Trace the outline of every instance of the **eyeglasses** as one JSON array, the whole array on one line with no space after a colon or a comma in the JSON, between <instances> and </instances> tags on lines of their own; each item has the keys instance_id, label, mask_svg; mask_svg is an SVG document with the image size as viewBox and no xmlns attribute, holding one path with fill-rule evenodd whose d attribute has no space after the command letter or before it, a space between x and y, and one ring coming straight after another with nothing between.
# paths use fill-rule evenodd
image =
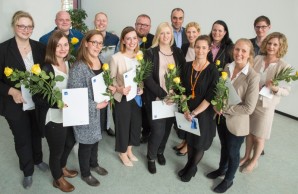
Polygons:
<instances>
[{"instance_id":1,"label":"eyeglasses","mask_svg":"<svg viewBox=\"0 0 298 194\"><path fill-rule=\"evenodd\" d=\"M90 42L91 42L93 46L96 46L94 47L98 46L102 47L103 46L103 42L91 41L87 41Z\"/></svg>"},{"instance_id":2,"label":"eyeglasses","mask_svg":"<svg viewBox=\"0 0 298 194\"><path fill-rule=\"evenodd\" d=\"M32 26L18 25L16 25L19 30L25 30L25 29L30 31L33 30L34 27Z\"/></svg>"},{"instance_id":3,"label":"eyeglasses","mask_svg":"<svg viewBox=\"0 0 298 194\"><path fill-rule=\"evenodd\" d=\"M136 23L136 26L139 27L148 28L150 25L140 23Z\"/></svg>"},{"instance_id":4,"label":"eyeglasses","mask_svg":"<svg viewBox=\"0 0 298 194\"><path fill-rule=\"evenodd\" d=\"M262 29L263 29L263 30L267 28L269 26L255 26L255 29L259 29L257 30Z\"/></svg>"}]
</instances>

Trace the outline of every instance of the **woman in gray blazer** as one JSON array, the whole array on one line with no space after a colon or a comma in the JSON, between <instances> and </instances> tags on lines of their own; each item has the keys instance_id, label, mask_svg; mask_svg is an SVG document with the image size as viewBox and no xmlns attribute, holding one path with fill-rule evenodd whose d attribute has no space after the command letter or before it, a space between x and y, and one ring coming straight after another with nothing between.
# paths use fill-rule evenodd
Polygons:
<instances>
[{"instance_id":1,"label":"woman in gray blazer","mask_svg":"<svg viewBox=\"0 0 298 194\"><path fill-rule=\"evenodd\" d=\"M219 168L212 172L207 174L207 178L213 179L225 175L224 180L214 188L214 192L218 193L222 193L229 189L232 186L234 177L239 165L240 155L240 149L245 137L249 134L249 116L254 111L257 101L259 89L258 85L259 81L259 76L252 68L254 53L252 43L247 39L239 39L234 46L233 53L234 62L228 64L224 71L227 72L232 84L236 91L242 102L236 105L229 105L225 110L218 110L214 109L219 115L223 114L223 119L221 119L220 123L217 127L221 145L221 154Z\"/></svg>"},{"instance_id":2,"label":"woman in gray blazer","mask_svg":"<svg viewBox=\"0 0 298 194\"><path fill-rule=\"evenodd\" d=\"M256 72L260 74L261 79L259 83L260 89L265 86L270 89L273 95L272 99L268 98L264 96L260 95L259 96L256 108L252 115L250 115L250 133L246 139L246 149L245 156L241 159L240 164L243 168L242 172L247 173L252 172L255 167L256 169L258 160L264 148L265 140L270 138L271 131L275 108L280 101L280 97L289 95L290 90L290 86L275 86L272 84L272 80L276 74L280 72L283 69L289 66L285 61L281 59L287 52L288 45L287 40L284 34L277 32L273 32L266 37L262 43L261 48L261 53L264 53L264 55L260 55L255 58L255 63L254 68ZM251 159L251 154L253 151L253 156Z\"/></svg>"}]
</instances>

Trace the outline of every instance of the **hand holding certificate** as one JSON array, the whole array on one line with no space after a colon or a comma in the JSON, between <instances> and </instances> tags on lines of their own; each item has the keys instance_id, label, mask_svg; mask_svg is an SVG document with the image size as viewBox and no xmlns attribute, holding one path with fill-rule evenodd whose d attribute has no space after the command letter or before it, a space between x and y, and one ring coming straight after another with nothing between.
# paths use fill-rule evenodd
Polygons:
<instances>
[{"instance_id":1,"label":"hand holding certificate","mask_svg":"<svg viewBox=\"0 0 298 194\"><path fill-rule=\"evenodd\" d=\"M103 73L101 73L96 76L92 77L91 82L92 80L92 86L93 90L94 100L95 102L100 103L104 101L109 101L110 99L110 97L106 95L103 95L106 93L107 87L105 84L103 77Z\"/></svg>"},{"instance_id":2,"label":"hand holding certificate","mask_svg":"<svg viewBox=\"0 0 298 194\"><path fill-rule=\"evenodd\" d=\"M178 108L176 104L167 105L165 102L161 101L153 101L152 104L152 120L160 119L165 118L174 117L176 112L178 111Z\"/></svg>"},{"instance_id":3,"label":"hand holding certificate","mask_svg":"<svg viewBox=\"0 0 298 194\"><path fill-rule=\"evenodd\" d=\"M178 128L183 130L194 134L200 136L200 132L198 120L197 118L193 118L193 120L191 121L186 120L186 117L185 119L184 114L177 112L175 112L175 114L177 125Z\"/></svg>"}]
</instances>

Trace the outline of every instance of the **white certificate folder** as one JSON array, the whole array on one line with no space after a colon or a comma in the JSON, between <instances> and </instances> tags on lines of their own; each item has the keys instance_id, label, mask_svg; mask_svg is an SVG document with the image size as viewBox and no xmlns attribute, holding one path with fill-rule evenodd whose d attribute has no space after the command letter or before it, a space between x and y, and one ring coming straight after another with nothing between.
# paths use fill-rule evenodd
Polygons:
<instances>
[{"instance_id":1,"label":"white certificate folder","mask_svg":"<svg viewBox=\"0 0 298 194\"><path fill-rule=\"evenodd\" d=\"M63 89L62 92L62 99L66 107L63 108L63 126L70 126L85 125L89 124L89 115L88 94L88 89L86 88L76 88L72 89Z\"/></svg>"},{"instance_id":2,"label":"white certificate folder","mask_svg":"<svg viewBox=\"0 0 298 194\"><path fill-rule=\"evenodd\" d=\"M93 91L94 97L94 101L98 103L100 103L104 101L109 101L110 99L110 97L106 95L102 95L107 92L106 91L107 88L104 81L103 77L103 73L98 74L98 75L91 78Z\"/></svg>"},{"instance_id":3,"label":"white certificate folder","mask_svg":"<svg viewBox=\"0 0 298 194\"><path fill-rule=\"evenodd\" d=\"M200 136L200 132L198 120L197 118L194 118L194 120L196 128L192 128L191 125L192 127L192 122L185 119L184 114L177 112L175 112L176 121L177 123L177 127L182 130L189 132L196 135Z\"/></svg>"},{"instance_id":4,"label":"white certificate folder","mask_svg":"<svg viewBox=\"0 0 298 194\"><path fill-rule=\"evenodd\" d=\"M161 101L153 101L152 104L152 120L160 119L165 118L173 117L175 116L175 112L178 111L177 105L176 104L168 105L165 102Z\"/></svg>"}]
</instances>

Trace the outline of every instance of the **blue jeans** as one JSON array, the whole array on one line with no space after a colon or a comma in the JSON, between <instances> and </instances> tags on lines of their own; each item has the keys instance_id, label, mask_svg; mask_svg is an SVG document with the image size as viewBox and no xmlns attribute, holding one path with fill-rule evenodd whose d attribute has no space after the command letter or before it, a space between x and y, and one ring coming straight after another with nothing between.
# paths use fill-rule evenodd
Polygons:
<instances>
[{"instance_id":1,"label":"blue jeans","mask_svg":"<svg viewBox=\"0 0 298 194\"><path fill-rule=\"evenodd\" d=\"M220 124L217 125L218 133L221 145L221 155L220 159L219 170L222 172L226 172L225 176L225 180L229 181L233 181L234 178L239 165L240 157L240 149L245 137L246 136L236 136L231 133L230 132L227 127L226 124L225 118L221 117L221 119Z\"/></svg>"}]
</instances>

